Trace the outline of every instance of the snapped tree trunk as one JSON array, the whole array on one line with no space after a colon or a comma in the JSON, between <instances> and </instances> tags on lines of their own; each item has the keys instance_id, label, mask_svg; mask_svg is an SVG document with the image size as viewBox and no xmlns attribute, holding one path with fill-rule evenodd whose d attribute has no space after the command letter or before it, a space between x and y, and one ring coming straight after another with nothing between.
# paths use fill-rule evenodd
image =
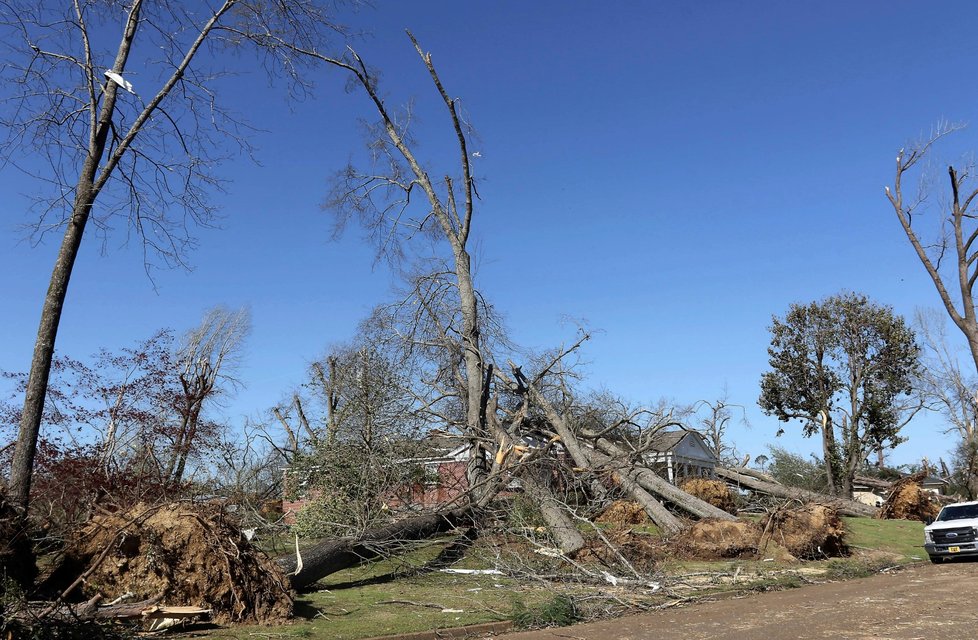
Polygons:
<instances>
[{"instance_id":1,"label":"snapped tree trunk","mask_svg":"<svg viewBox=\"0 0 978 640\"><path fill-rule=\"evenodd\" d=\"M630 495L642 508L656 526L665 533L672 534L679 532L683 527L681 521L650 493L641 487L627 472L627 467L623 467L614 463L611 458L591 449L588 453L591 466L595 468L607 468L611 470L611 479Z\"/></svg>"}]
</instances>

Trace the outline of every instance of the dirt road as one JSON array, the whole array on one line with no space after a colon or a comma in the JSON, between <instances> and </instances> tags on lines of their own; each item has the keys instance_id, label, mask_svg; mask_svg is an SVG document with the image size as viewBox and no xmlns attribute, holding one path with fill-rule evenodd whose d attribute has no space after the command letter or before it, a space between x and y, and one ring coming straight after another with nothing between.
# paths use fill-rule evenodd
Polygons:
<instances>
[{"instance_id":1,"label":"dirt road","mask_svg":"<svg viewBox=\"0 0 978 640\"><path fill-rule=\"evenodd\" d=\"M956 563L941 565L919 565L900 571L850 581L818 585L778 592L753 594L742 598L699 603L690 606L595 623L501 636L507 640L771 640L832 638L837 639L950 640L978 638L978 563Z\"/></svg>"}]
</instances>

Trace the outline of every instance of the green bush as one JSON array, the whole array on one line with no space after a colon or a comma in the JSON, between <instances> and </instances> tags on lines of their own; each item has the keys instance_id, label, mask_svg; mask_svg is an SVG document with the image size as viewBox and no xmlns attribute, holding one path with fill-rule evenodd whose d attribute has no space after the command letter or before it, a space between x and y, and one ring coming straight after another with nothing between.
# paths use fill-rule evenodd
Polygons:
<instances>
[{"instance_id":1,"label":"green bush","mask_svg":"<svg viewBox=\"0 0 978 640\"><path fill-rule=\"evenodd\" d=\"M578 611L572 598L565 595L557 595L547 601L528 607L521 602L514 602L512 618L514 625L518 628L525 629L545 627L566 626L573 624L579 620Z\"/></svg>"}]
</instances>

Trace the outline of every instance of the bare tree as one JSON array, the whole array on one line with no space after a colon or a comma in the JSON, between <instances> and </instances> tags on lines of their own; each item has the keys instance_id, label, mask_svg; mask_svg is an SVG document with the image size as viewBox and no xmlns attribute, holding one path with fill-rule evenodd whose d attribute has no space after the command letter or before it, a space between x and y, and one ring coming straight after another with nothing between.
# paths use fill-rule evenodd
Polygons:
<instances>
[{"instance_id":1,"label":"bare tree","mask_svg":"<svg viewBox=\"0 0 978 640\"><path fill-rule=\"evenodd\" d=\"M745 408L741 405L735 404L729 401L728 391L725 387L722 393L716 400L701 400L694 407L699 415L698 421L700 430L712 452L717 459L725 464L741 464L735 446L730 442L728 431L731 423L739 413L741 424L748 426Z\"/></svg>"},{"instance_id":2,"label":"bare tree","mask_svg":"<svg viewBox=\"0 0 978 640\"><path fill-rule=\"evenodd\" d=\"M172 431L170 452L163 476L166 483L176 485L183 481L187 463L204 431L209 426L203 417L207 403L213 403L223 395L235 390L240 384L234 375L244 341L250 330L250 313L245 308L232 311L222 307L216 307L206 312L200 325L187 333L178 351L179 375L181 390L174 401L177 423Z\"/></svg>"},{"instance_id":3,"label":"bare tree","mask_svg":"<svg viewBox=\"0 0 978 640\"><path fill-rule=\"evenodd\" d=\"M945 318L934 311L926 311L918 309L915 314L915 326L924 351L923 365L917 386L929 408L937 411L946 419L949 426L944 433L956 433L960 443L956 455L961 478L971 497L978 495L978 460L973 453L978 447L978 386L973 375L969 376L961 368L958 353L951 345L947 336Z\"/></svg>"},{"instance_id":4,"label":"bare tree","mask_svg":"<svg viewBox=\"0 0 978 640\"><path fill-rule=\"evenodd\" d=\"M935 145L946 136L963 128L960 124L939 122L928 136L898 151L893 186L885 189L886 195L909 242L936 289L945 311L966 340L972 361L978 374L978 316L975 309L975 286L978 276L978 224L973 207L978 196L974 160L968 159L958 166L947 165L947 196L935 198L932 178L925 162ZM978 392L972 377L963 374L948 350L944 334L931 321L924 328L932 333L925 336L930 358L929 367L923 378L925 394L937 403L961 437L960 452L974 451L978 445L975 435L975 405ZM967 462L965 471L970 492L978 491L978 481L973 463ZM919 186L912 196L906 195L906 182L913 172L919 173ZM961 457L968 462L976 458L972 454Z\"/></svg>"},{"instance_id":5,"label":"bare tree","mask_svg":"<svg viewBox=\"0 0 978 640\"><path fill-rule=\"evenodd\" d=\"M267 68L299 90L306 88L296 64L309 61L278 45L283 41L306 47L319 47L337 32L322 3L311 0L227 0L194 4L133 0L124 4L95 0L30 2L9 0L0 7L0 36L8 52L2 71L5 89L9 92L0 118L8 131L6 160L49 186L49 196L39 201L40 215L33 229L37 237L62 228L64 233L43 305L9 485L11 500L25 512L29 499L32 469L56 337L74 264L89 226L107 235L116 216L126 217L143 247L147 270L156 258L166 265L182 264L193 243L190 226L211 224L215 212L208 195L221 184L213 171L229 141L248 150L241 124L216 101L214 81L224 74L213 60L218 51L246 44L258 45ZM122 15L123 20L115 45L109 40Z\"/></svg>"},{"instance_id":6,"label":"bare tree","mask_svg":"<svg viewBox=\"0 0 978 640\"><path fill-rule=\"evenodd\" d=\"M328 204L338 213L339 229L348 218L356 218L378 244L378 249L392 261L403 255L404 244L420 234L434 237L451 254L449 269L434 271L435 277L427 283L423 275L418 283L421 289L433 284L437 288L447 280L457 297L460 326L454 328L454 339L462 366L454 391L464 407L464 426L477 451L471 466L473 486L481 485L486 454L481 441L488 437L485 408L488 398L486 363L479 310L480 303L474 282L471 257L468 247L475 208L476 193L468 146L467 127L459 113L458 100L447 93L436 71L431 54L423 51L413 35L407 34L429 75L439 100L445 108L455 140L458 164L445 173L440 183L431 177L434 171L424 165L414 152L407 126L411 118L390 110L379 92L377 78L354 50L345 59L328 56L314 49L295 49L299 53L344 69L369 98L380 121L376 131L378 135L369 142L375 166L361 171L352 165L342 172ZM423 195L423 205L416 207L410 195L419 189ZM422 315L430 316L423 297L418 302Z\"/></svg>"},{"instance_id":7,"label":"bare tree","mask_svg":"<svg viewBox=\"0 0 978 640\"><path fill-rule=\"evenodd\" d=\"M947 166L948 199L941 199L938 213L929 208L934 195L930 186L930 177L925 171L916 194L911 197L905 195L905 183L909 173L918 168L938 141L962 126L939 122L929 137L900 150L896 157L896 167L893 187L885 187L886 195L907 238L936 289L947 314L965 337L973 360L978 372L978 317L975 310L974 290L978 275L978 223L972 208L978 193L978 187L975 183L975 167L970 161L962 167ZM923 232L934 237L921 237L921 226L929 227Z\"/></svg>"}]
</instances>

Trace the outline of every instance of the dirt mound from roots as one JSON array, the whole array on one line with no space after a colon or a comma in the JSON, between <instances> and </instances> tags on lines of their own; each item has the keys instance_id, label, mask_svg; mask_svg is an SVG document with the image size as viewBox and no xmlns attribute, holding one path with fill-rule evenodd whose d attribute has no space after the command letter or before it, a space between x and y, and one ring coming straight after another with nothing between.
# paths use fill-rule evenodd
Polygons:
<instances>
[{"instance_id":1,"label":"dirt mound from roots","mask_svg":"<svg viewBox=\"0 0 978 640\"><path fill-rule=\"evenodd\" d=\"M73 566L78 573L99 563L86 582L87 595L102 594L107 601L129 592L136 601L163 595L162 604L196 606L212 610L211 619L219 623L278 623L291 617L293 602L286 577L270 558L250 544L230 516L217 505L176 503L155 507L138 505L127 512L97 516L81 530L67 550L66 567ZM108 555L99 562L99 556L108 548Z\"/></svg>"},{"instance_id":2,"label":"dirt mound from roots","mask_svg":"<svg viewBox=\"0 0 978 640\"><path fill-rule=\"evenodd\" d=\"M767 515L763 528L764 534L761 541L761 549L765 548L768 543L773 542L783 547L796 558L808 560L821 559L827 557L841 557L849 555L849 549L845 541L846 529L836 510L828 506L817 504L808 504L796 509L780 508Z\"/></svg>"},{"instance_id":3,"label":"dirt mound from roots","mask_svg":"<svg viewBox=\"0 0 978 640\"><path fill-rule=\"evenodd\" d=\"M702 478L692 478L684 481L680 486L682 490L720 509L732 514L736 513L737 507L733 496L726 483L722 481Z\"/></svg>"},{"instance_id":4,"label":"dirt mound from roots","mask_svg":"<svg viewBox=\"0 0 978 640\"><path fill-rule=\"evenodd\" d=\"M757 556L761 534L761 530L755 523L744 521L733 521L710 519L704 519L695 523L676 537L674 544L674 551L678 556L683 557L707 560L735 558L751 558Z\"/></svg>"},{"instance_id":5,"label":"dirt mound from roots","mask_svg":"<svg viewBox=\"0 0 978 640\"><path fill-rule=\"evenodd\" d=\"M893 483L886 499L875 517L881 519L898 519L923 521L936 518L940 510L940 505L934 498L933 494L922 489L922 483L926 476L926 472L920 472L901 479Z\"/></svg>"},{"instance_id":6,"label":"dirt mound from roots","mask_svg":"<svg viewBox=\"0 0 978 640\"><path fill-rule=\"evenodd\" d=\"M662 539L656 535L636 532L626 527L620 527L601 532L604 538L597 536L588 538L586 545L575 557L576 562L583 563L594 561L605 567L618 568L623 558L639 573L652 573L660 559L667 555Z\"/></svg>"},{"instance_id":7,"label":"dirt mound from roots","mask_svg":"<svg viewBox=\"0 0 978 640\"><path fill-rule=\"evenodd\" d=\"M638 502L623 500L616 500L609 505L601 514L594 519L595 522L606 524L623 525L639 525L652 523L650 519Z\"/></svg>"}]
</instances>

